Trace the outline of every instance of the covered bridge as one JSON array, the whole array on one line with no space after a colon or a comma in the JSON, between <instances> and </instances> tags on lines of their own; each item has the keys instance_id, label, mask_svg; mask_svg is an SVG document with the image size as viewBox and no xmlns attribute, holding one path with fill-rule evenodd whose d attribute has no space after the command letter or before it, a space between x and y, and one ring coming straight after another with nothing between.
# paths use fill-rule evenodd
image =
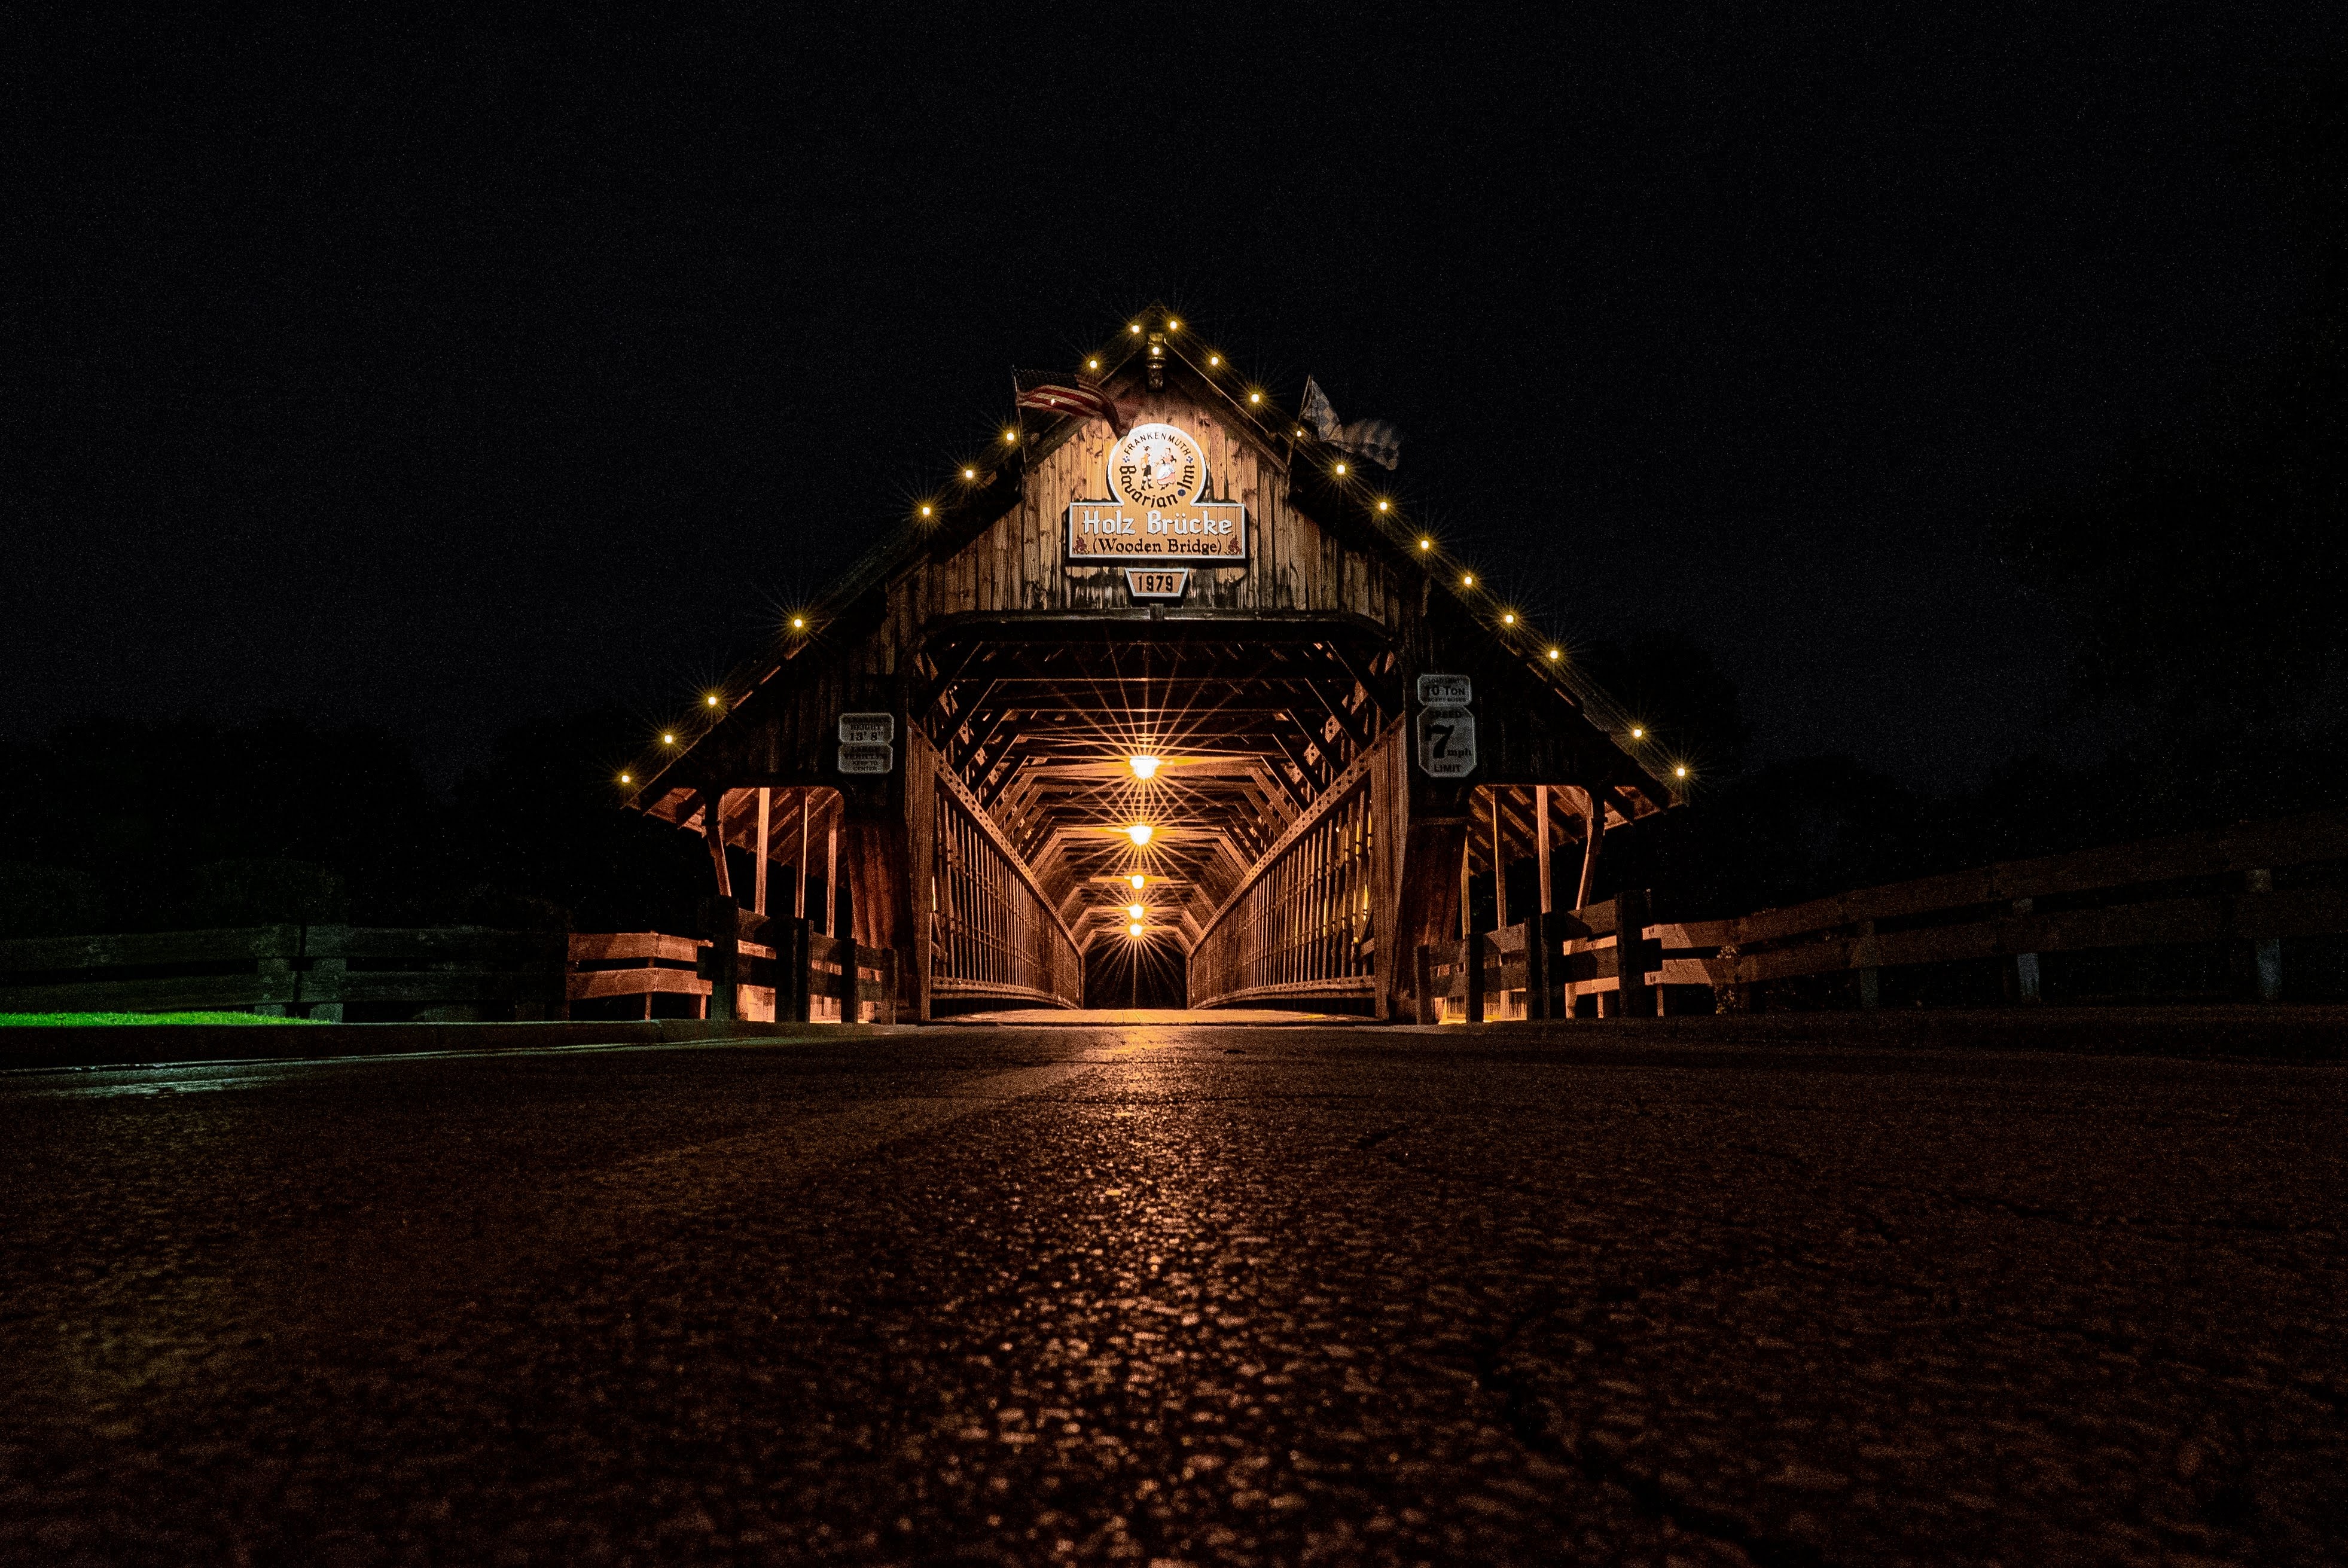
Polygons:
<instances>
[{"instance_id":1,"label":"covered bridge","mask_svg":"<svg viewBox=\"0 0 2348 1568\"><path fill-rule=\"evenodd\" d=\"M623 777L630 805L705 836L718 892L762 913L792 913L812 861L847 886L857 944L894 950L900 1016L1007 1006L1082 1006L1087 954L1145 951L1182 970L1190 1006L1291 1003L1388 1016L1408 1006L1415 945L1458 936L1468 882L1534 858L1541 896L1569 909L1586 897L1600 835L1675 802L1674 768L1573 664L1430 535L1420 534L1325 408L1285 414L1184 322L1160 307L1130 319L1079 368L1037 380L993 450L915 504L822 601L789 614L767 654L735 672Z\"/></svg>"}]
</instances>

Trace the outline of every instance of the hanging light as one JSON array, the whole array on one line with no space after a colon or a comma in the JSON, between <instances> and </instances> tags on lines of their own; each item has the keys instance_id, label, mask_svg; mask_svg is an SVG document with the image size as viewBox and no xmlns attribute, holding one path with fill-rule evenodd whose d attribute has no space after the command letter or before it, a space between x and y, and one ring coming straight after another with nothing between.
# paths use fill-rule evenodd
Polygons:
<instances>
[{"instance_id":1,"label":"hanging light","mask_svg":"<svg viewBox=\"0 0 2348 1568\"><path fill-rule=\"evenodd\" d=\"M1390 502L1385 500L1380 500L1376 504L1376 510L1383 513L1390 511Z\"/></svg>"},{"instance_id":2,"label":"hanging light","mask_svg":"<svg viewBox=\"0 0 2348 1568\"><path fill-rule=\"evenodd\" d=\"M715 708L720 706L720 699L715 693L705 696L705 703L707 707Z\"/></svg>"},{"instance_id":3,"label":"hanging light","mask_svg":"<svg viewBox=\"0 0 2348 1568\"><path fill-rule=\"evenodd\" d=\"M806 625L805 617L794 615L791 619L790 624L793 630L804 630Z\"/></svg>"},{"instance_id":4,"label":"hanging light","mask_svg":"<svg viewBox=\"0 0 2348 1568\"><path fill-rule=\"evenodd\" d=\"M1548 658L1554 662L1561 659L1561 650L1554 646L1546 651Z\"/></svg>"},{"instance_id":5,"label":"hanging light","mask_svg":"<svg viewBox=\"0 0 2348 1568\"><path fill-rule=\"evenodd\" d=\"M1643 727L1633 726L1630 732L1633 739L1643 738L1644 731Z\"/></svg>"},{"instance_id":6,"label":"hanging light","mask_svg":"<svg viewBox=\"0 0 2348 1568\"><path fill-rule=\"evenodd\" d=\"M1346 465L1341 461L1334 464L1334 472L1341 477L1347 472Z\"/></svg>"},{"instance_id":7,"label":"hanging light","mask_svg":"<svg viewBox=\"0 0 2348 1568\"><path fill-rule=\"evenodd\" d=\"M1153 779L1162 760L1154 755L1133 755L1127 758L1128 767L1137 779L1147 782Z\"/></svg>"},{"instance_id":8,"label":"hanging light","mask_svg":"<svg viewBox=\"0 0 2348 1568\"><path fill-rule=\"evenodd\" d=\"M1168 331L1178 331L1181 327L1179 320L1169 316L1165 324Z\"/></svg>"},{"instance_id":9,"label":"hanging light","mask_svg":"<svg viewBox=\"0 0 2348 1568\"><path fill-rule=\"evenodd\" d=\"M1460 583L1464 587L1472 587L1476 582L1473 573L1463 573Z\"/></svg>"},{"instance_id":10,"label":"hanging light","mask_svg":"<svg viewBox=\"0 0 2348 1568\"><path fill-rule=\"evenodd\" d=\"M1432 549L1432 539L1422 537L1418 542L1418 547L1422 552L1428 552Z\"/></svg>"},{"instance_id":11,"label":"hanging light","mask_svg":"<svg viewBox=\"0 0 2348 1568\"><path fill-rule=\"evenodd\" d=\"M1515 624L1517 618L1513 612L1505 612L1502 616L1503 624L1509 625Z\"/></svg>"},{"instance_id":12,"label":"hanging light","mask_svg":"<svg viewBox=\"0 0 2348 1568\"><path fill-rule=\"evenodd\" d=\"M1146 886L1147 879L1144 874L1137 872L1132 874L1128 879L1131 887L1138 892L1141 890Z\"/></svg>"},{"instance_id":13,"label":"hanging light","mask_svg":"<svg viewBox=\"0 0 2348 1568\"><path fill-rule=\"evenodd\" d=\"M1144 927L1139 922L1133 922L1128 924L1127 928L1129 937L1139 938L1143 934Z\"/></svg>"},{"instance_id":14,"label":"hanging light","mask_svg":"<svg viewBox=\"0 0 2348 1568\"><path fill-rule=\"evenodd\" d=\"M1129 333L1137 335L1140 334L1142 329L1139 324L1137 323L1129 325Z\"/></svg>"},{"instance_id":15,"label":"hanging light","mask_svg":"<svg viewBox=\"0 0 2348 1568\"><path fill-rule=\"evenodd\" d=\"M662 743L665 745L675 745L676 737L672 733L664 732L661 738Z\"/></svg>"},{"instance_id":16,"label":"hanging light","mask_svg":"<svg viewBox=\"0 0 2348 1568\"><path fill-rule=\"evenodd\" d=\"M1208 362L1210 368L1219 367L1221 362L1219 355L1210 355Z\"/></svg>"},{"instance_id":17,"label":"hanging light","mask_svg":"<svg viewBox=\"0 0 2348 1568\"><path fill-rule=\"evenodd\" d=\"M1088 370L1097 371L1099 367L1099 360L1096 357L1087 359L1086 365Z\"/></svg>"},{"instance_id":18,"label":"hanging light","mask_svg":"<svg viewBox=\"0 0 2348 1568\"><path fill-rule=\"evenodd\" d=\"M1252 405L1260 405L1262 399L1261 392L1251 392L1249 396L1249 402Z\"/></svg>"},{"instance_id":19,"label":"hanging light","mask_svg":"<svg viewBox=\"0 0 2348 1568\"><path fill-rule=\"evenodd\" d=\"M1684 764L1674 767L1674 778L1684 779L1687 777L1688 769Z\"/></svg>"},{"instance_id":20,"label":"hanging light","mask_svg":"<svg viewBox=\"0 0 2348 1568\"><path fill-rule=\"evenodd\" d=\"M1145 906L1137 903L1127 905L1127 914L1132 919L1137 921L1142 918L1145 913Z\"/></svg>"},{"instance_id":21,"label":"hanging light","mask_svg":"<svg viewBox=\"0 0 2348 1568\"><path fill-rule=\"evenodd\" d=\"M965 467L963 471L963 477L966 480L974 480L977 472L973 467Z\"/></svg>"},{"instance_id":22,"label":"hanging light","mask_svg":"<svg viewBox=\"0 0 2348 1568\"><path fill-rule=\"evenodd\" d=\"M624 785L633 783L633 779L630 773L623 772L619 777L619 782Z\"/></svg>"},{"instance_id":23,"label":"hanging light","mask_svg":"<svg viewBox=\"0 0 2348 1568\"><path fill-rule=\"evenodd\" d=\"M1155 830L1151 825L1143 823L1134 823L1122 830L1137 848L1147 846L1150 841Z\"/></svg>"},{"instance_id":24,"label":"hanging light","mask_svg":"<svg viewBox=\"0 0 2348 1568\"><path fill-rule=\"evenodd\" d=\"M1006 429L1004 433L1004 438L1006 444L1016 444L1018 438L1017 431L1014 429Z\"/></svg>"}]
</instances>

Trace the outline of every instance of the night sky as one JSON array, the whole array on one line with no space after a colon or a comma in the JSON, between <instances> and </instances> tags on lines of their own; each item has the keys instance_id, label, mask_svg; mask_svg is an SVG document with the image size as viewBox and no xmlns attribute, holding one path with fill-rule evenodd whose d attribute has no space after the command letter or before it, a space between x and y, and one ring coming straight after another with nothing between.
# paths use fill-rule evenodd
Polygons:
<instances>
[{"instance_id":1,"label":"night sky","mask_svg":"<svg viewBox=\"0 0 2348 1568\"><path fill-rule=\"evenodd\" d=\"M1872 7L1632 8L1587 23L1533 7L1501 26L1464 7L1397 29L1375 11L1325 6L931 13L764 7L694 32L289 26L49 36L9 67L21 130L8 224L3 733L27 740L70 717L295 714L393 727L445 779L515 721L618 699L657 723L842 567L1002 422L1011 366L1064 366L1158 297L1292 401L1310 371L1344 415L1401 425L1403 499L1569 642L1676 629L1708 646L1742 687L1759 759L1842 750L1917 785L1960 786L2021 750L2064 748L2062 632L2052 607L2023 595L1990 546L1994 519L2192 435L2256 388L2305 310L2312 274L2278 173L2281 103L2338 47L2303 12L2218 5L2192 20L2124 6L1881 18Z\"/></svg>"}]
</instances>

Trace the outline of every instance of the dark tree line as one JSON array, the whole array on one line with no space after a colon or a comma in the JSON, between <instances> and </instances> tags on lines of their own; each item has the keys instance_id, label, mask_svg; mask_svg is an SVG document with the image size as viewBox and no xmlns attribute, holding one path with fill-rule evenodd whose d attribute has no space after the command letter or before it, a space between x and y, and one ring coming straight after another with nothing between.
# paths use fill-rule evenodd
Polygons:
<instances>
[{"instance_id":1,"label":"dark tree line","mask_svg":"<svg viewBox=\"0 0 2348 1568\"><path fill-rule=\"evenodd\" d=\"M501 737L490 759L442 794L429 788L404 739L376 727L317 727L292 717L232 727L208 722L86 721L60 728L41 743L6 748L5 764L24 792L0 831L0 935L199 928L290 922L689 931L709 868L697 840L616 808L606 758L626 755L638 727L626 714L602 710L525 727Z\"/></svg>"}]
</instances>

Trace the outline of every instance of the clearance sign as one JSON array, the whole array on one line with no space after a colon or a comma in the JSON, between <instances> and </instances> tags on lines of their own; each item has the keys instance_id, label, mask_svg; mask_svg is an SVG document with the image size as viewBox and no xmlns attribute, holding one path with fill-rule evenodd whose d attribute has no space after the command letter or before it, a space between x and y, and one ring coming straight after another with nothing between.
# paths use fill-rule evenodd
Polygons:
<instances>
[{"instance_id":1,"label":"clearance sign","mask_svg":"<svg viewBox=\"0 0 2348 1568\"><path fill-rule=\"evenodd\" d=\"M1068 506L1066 555L1071 562L1178 559L1245 561L1248 555L1246 511L1242 504L1202 500L1208 479L1204 455L1193 437L1171 424L1148 424L1136 427L1110 447L1107 467L1111 500L1073 502Z\"/></svg>"}]
</instances>

